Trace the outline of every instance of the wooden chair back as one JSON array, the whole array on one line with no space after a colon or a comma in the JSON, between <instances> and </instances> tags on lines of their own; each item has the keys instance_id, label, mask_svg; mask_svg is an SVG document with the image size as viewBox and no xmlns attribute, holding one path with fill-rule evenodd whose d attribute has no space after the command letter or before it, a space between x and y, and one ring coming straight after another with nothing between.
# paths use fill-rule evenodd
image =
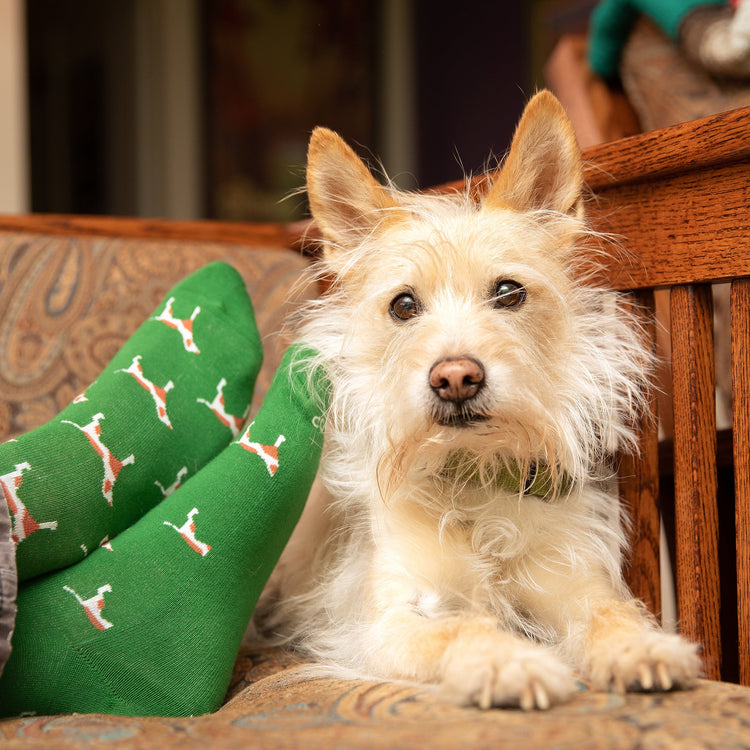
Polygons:
<instances>
[{"instance_id":1,"label":"wooden chair back","mask_svg":"<svg viewBox=\"0 0 750 750\"><path fill-rule=\"evenodd\" d=\"M659 554L660 516L675 522L666 524L674 561L679 631L702 644L708 678L750 681L750 211L750 107L588 149L584 154L587 164L587 183L596 196L593 208L596 228L622 236L625 255L611 259L604 272L608 284L634 297L651 341L656 341L655 293L668 295L671 342L673 450L660 449L655 423L642 425L640 457L621 463L621 492L633 514L633 552L628 576L633 590L656 614L660 611ZM722 281L731 283L731 353L732 429L728 439L733 448L725 462L716 448L724 443L716 428L712 285ZM723 463L732 463L733 488L719 493L718 482ZM663 465L671 452L674 466ZM665 487L665 476L674 487Z\"/></svg>"}]
</instances>

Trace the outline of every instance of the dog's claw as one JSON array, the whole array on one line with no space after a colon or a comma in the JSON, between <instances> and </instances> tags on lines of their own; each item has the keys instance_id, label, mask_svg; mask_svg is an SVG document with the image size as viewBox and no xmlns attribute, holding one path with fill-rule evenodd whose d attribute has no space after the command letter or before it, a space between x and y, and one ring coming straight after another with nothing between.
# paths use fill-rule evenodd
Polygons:
<instances>
[{"instance_id":1,"label":"dog's claw","mask_svg":"<svg viewBox=\"0 0 750 750\"><path fill-rule=\"evenodd\" d=\"M638 676L641 686L644 690L651 690L654 686L653 674L649 666L645 664L641 664L638 668Z\"/></svg>"},{"instance_id":2,"label":"dog's claw","mask_svg":"<svg viewBox=\"0 0 750 750\"><path fill-rule=\"evenodd\" d=\"M492 706L492 681L488 680L484 684L478 700L478 707L483 710L489 710Z\"/></svg>"},{"instance_id":3,"label":"dog's claw","mask_svg":"<svg viewBox=\"0 0 750 750\"><path fill-rule=\"evenodd\" d=\"M626 685L621 675L613 675L613 689L612 691L618 694L624 694L626 691Z\"/></svg>"},{"instance_id":4,"label":"dog's claw","mask_svg":"<svg viewBox=\"0 0 750 750\"><path fill-rule=\"evenodd\" d=\"M550 708L551 703L547 692L542 684L537 681L532 681L522 692L519 698L519 705L522 710L527 711L532 711L536 709L541 710L546 710Z\"/></svg>"},{"instance_id":5,"label":"dog's claw","mask_svg":"<svg viewBox=\"0 0 750 750\"><path fill-rule=\"evenodd\" d=\"M542 685L537 682L533 682L533 688L536 707L541 710L546 710L550 708L550 700L547 692Z\"/></svg>"},{"instance_id":6,"label":"dog's claw","mask_svg":"<svg viewBox=\"0 0 750 750\"><path fill-rule=\"evenodd\" d=\"M657 678L662 690L667 691L671 690L673 686L673 681L666 665L662 662L658 662L656 665Z\"/></svg>"},{"instance_id":7,"label":"dog's claw","mask_svg":"<svg viewBox=\"0 0 750 750\"><path fill-rule=\"evenodd\" d=\"M520 695L519 700L519 704L521 709L525 711L530 711L534 709L534 699L532 690L530 686L526 686L523 690Z\"/></svg>"}]
</instances>

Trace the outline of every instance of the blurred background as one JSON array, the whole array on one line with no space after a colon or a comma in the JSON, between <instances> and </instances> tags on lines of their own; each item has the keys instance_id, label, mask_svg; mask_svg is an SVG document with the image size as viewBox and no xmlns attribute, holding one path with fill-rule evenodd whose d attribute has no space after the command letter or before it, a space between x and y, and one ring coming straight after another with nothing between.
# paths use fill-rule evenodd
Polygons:
<instances>
[{"instance_id":1,"label":"blurred background","mask_svg":"<svg viewBox=\"0 0 750 750\"><path fill-rule=\"evenodd\" d=\"M481 170L491 154L502 158L525 100L543 83L542 66L559 35L584 28L593 0L478 1L416 0L0 0L0 212L43 212L247 220L291 220L305 216L305 197L292 194L304 184L305 149L310 132L317 123L338 130L364 157L381 164L402 188L425 187Z\"/></svg>"}]
</instances>

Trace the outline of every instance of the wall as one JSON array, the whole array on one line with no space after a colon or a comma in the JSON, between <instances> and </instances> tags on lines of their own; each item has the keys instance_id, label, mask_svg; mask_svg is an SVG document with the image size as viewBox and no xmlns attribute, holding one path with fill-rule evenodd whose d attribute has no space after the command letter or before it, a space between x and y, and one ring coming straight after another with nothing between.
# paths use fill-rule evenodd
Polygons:
<instances>
[{"instance_id":1,"label":"wall","mask_svg":"<svg viewBox=\"0 0 750 750\"><path fill-rule=\"evenodd\" d=\"M27 110L25 24L25 0L0 0L0 213L16 213L28 211L30 202L28 169Z\"/></svg>"}]
</instances>

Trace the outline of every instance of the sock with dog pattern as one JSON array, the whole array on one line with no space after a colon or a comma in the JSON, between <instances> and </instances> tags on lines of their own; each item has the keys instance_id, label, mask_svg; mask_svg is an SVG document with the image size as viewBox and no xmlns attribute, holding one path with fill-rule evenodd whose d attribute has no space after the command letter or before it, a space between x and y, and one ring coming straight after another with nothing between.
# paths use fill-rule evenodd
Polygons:
<instances>
[{"instance_id":1,"label":"sock with dog pattern","mask_svg":"<svg viewBox=\"0 0 750 750\"><path fill-rule=\"evenodd\" d=\"M311 351L296 346L288 351L255 421L217 457L180 488L117 537L108 548L100 548L77 564L20 586L13 650L0 681L0 716L32 711L37 713L100 712L130 715L191 715L217 710L226 692L237 651L255 603L301 513L319 462L327 384L320 370L311 376L299 364Z\"/></svg>"},{"instance_id":2,"label":"sock with dog pattern","mask_svg":"<svg viewBox=\"0 0 750 750\"><path fill-rule=\"evenodd\" d=\"M225 263L210 263L174 287L153 315L131 337L100 376L57 417L46 424L0 446L0 487L11 513L19 580L23 580L76 562L120 533L226 447L242 426L263 355L251 304L241 276Z\"/></svg>"}]
</instances>

